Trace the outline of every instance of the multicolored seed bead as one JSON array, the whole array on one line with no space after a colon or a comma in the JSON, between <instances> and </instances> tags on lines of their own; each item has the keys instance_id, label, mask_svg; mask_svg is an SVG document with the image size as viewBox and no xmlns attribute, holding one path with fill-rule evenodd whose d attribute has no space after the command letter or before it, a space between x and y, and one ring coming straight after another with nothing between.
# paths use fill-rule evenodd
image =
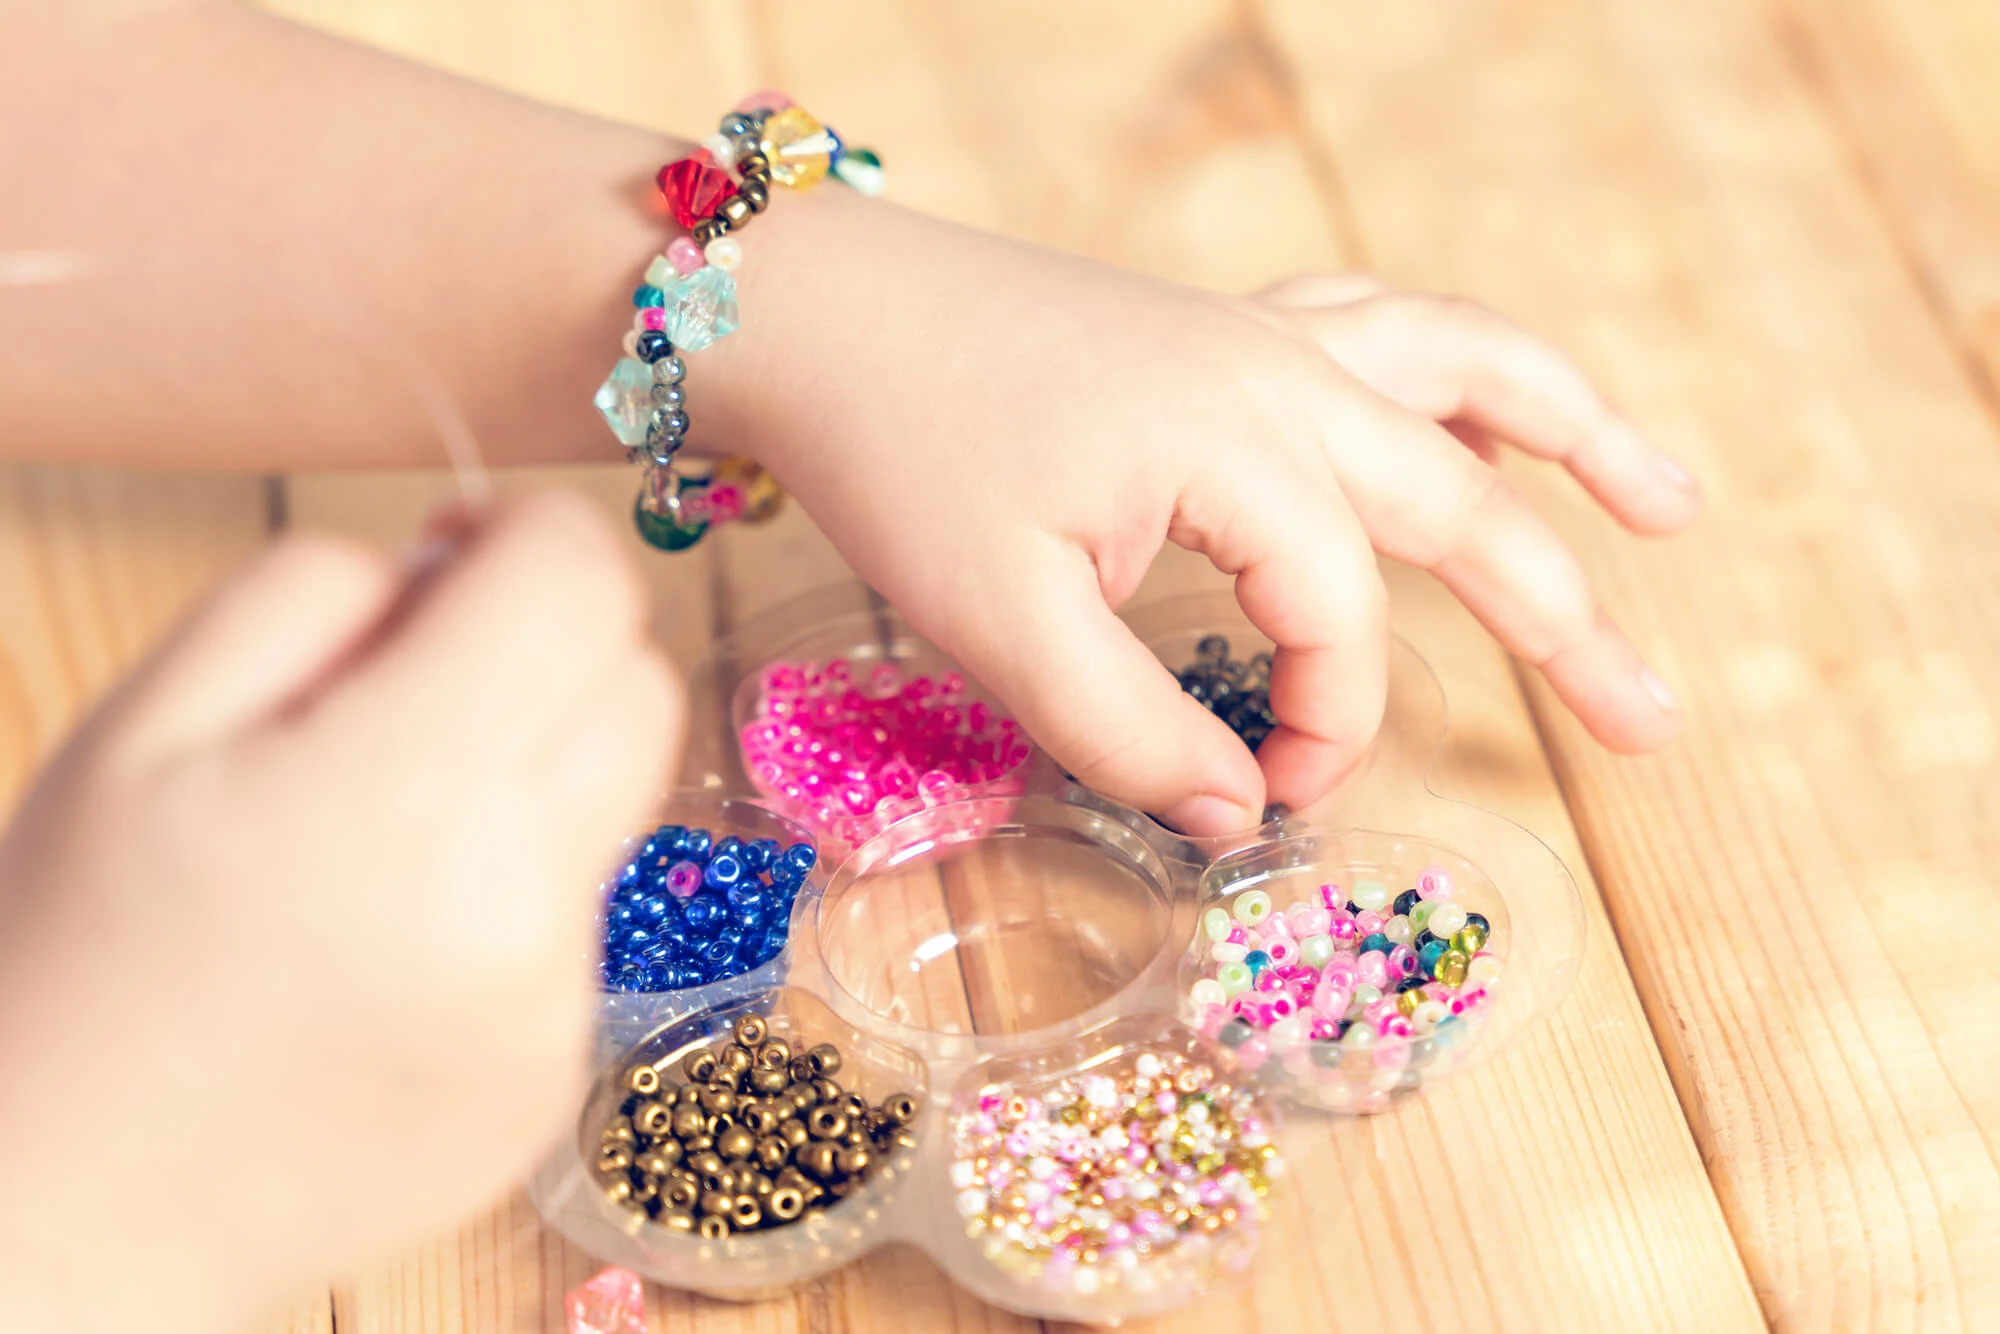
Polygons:
<instances>
[{"instance_id":1,"label":"multicolored seed bead","mask_svg":"<svg viewBox=\"0 0 2000 1334\"><path fill-rule=\"evenodd\" d=\"M1113 1290L1147 1291L1174 1282L1199 1288L1210 1274L1239 1271L1251 1258L1266 1211L1263 1199L1284 1170L1264 1111L1250 1093L1179 1050L1140 1047L1082 1075L1065 1077L1045 1086L988 1085L959 1108L950 1123L951 1180L968 1234L991 1263L1031 1284L1087 1297Z\"/></svg>"}]
</instances>

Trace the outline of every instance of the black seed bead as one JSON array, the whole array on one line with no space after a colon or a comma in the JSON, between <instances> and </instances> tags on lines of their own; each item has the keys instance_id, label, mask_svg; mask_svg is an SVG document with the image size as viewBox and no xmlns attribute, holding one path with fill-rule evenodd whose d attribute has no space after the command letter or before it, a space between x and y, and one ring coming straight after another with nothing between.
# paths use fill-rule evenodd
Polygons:
<instances>
[{"instance_id":1,"label":"black seed bead","mask_svg":"<svg viewBox=\"0 0 2000 1334\"><path fill-rule=\"evenodd\" d=\"M1476 925L1490 936L1492 932L1489 920L1482 914L1474 912L1467 914L1466 925Z\"/></svg>"},{"instance_id":2,"label":"black seed bead","mask_svg":"<svg viewBox=\"0 0 2000 1334\"><path fill-rule=\"evenodd\" d=\"M1440 939L1426 928L1418 933L1411 943L1412 949L1420 953L1425 946Z\"/></svg>"},{"instance_id":3,"label":"black seed bead","mask_svg":"<svg viewBox=\"0 0 2000 1334\"><path fill-rule=\"evenodd\" d=\"M1415 904L1420 901L1420 897L1415 890L1406 890L1395 899L1392 906L1394 915L1406 915Z\"/></svg>"},{"instance_id":4,"label":"black seed bead","mask_svg":"<svg viewBox=\"0 0 2000 1334\"><path fill-rule=\"evenodd\" d=\"M673 345L665 333L657 330L648 330L641 333L636 342L637 351L640 359L648 363L654 362L673 353Z\"/></svg>"},{"instance_id":5,"label":"black seed bead","mask_svg":"<svg viewBox=\"0 0 2000 1334\"><path fill-rule=\"evenodd\" d=\"M1415 975L1400 980L1395 987L1395 992L1400 993L1415 990L1427 984L1431 979L1421 975Z\"/></svg>"}]
</instances>

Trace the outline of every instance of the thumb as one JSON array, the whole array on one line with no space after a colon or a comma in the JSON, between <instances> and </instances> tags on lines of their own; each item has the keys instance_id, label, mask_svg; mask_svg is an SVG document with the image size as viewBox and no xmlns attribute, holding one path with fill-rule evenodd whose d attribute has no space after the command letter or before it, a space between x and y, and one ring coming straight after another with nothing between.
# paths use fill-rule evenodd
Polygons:
<instances>
[{"instance_id":1,"label":"thumb","mask_svg":"<svg viewBox=\"0 0 2000 1334\"><path fill-rule=\"evenodd\" d=\"M960 603L978 614L957 621L938 641L1013 712L1031 736L1077 779L1112 798L1155 814L1182 833L1208 836L1256 826L1263 806L1264 780L1255 760L1225 724L1182 691L1176 679L1109 608L1087 555L1073 548L1057 548L1008 565L1014 576L1006 587Z\"/></svg>"}]
</instances>

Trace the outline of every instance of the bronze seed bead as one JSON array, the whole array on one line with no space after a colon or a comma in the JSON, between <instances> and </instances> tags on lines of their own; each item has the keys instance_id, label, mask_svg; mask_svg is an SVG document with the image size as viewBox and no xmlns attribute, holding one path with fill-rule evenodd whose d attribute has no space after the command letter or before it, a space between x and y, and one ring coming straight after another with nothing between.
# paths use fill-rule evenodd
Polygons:
<instances>
[{"instance_id":1,"label":"bronze seed bead","mask_svg":"<svg viewBox=\"0 0 2000 1334\"><path fill-rule=\"evenodd\" d=\"M806 1125L813 1138L819 1140L836 1140L847 1134L848 1120L845 1114L836 1107L822 1105L813 1109L808 1115Z\"/></svg>"},{"instance_id":2,"label":"bronze seed bead","mask_svg":"<svg viewBox=\"0 0 2000 1334\"><path fill-rule=\"evenodd\" d=\"M704 1084L711 1080L719 1064L715 1052L706 1048L701 1048L687 1054L682 1063L683 1074L691 1083Z\"/></svg>"},{"instance_id":3,"label":"bronze seed bead","mask_svg":"<svg viewBox=\"0 0 2000 1334\"><path fill-rule=\"evenodd\" d=\"M746 1048L755 1048L764 1043L768 1035L768 1024L762 1017L755 1015L744 1015L735 1022L734 1033L736 1042Z\"/></svg>"},{"instance_id":4,"label":"bronze seed bead","mask_svg":"<svg viewBox=\"0 0 2000 1334\"><path fill-rule=\"evenodd\" d=\"M651 1096L659 1091L661 1084L659 1073L650 1066L636 1066L629 1071L626 1078L626 1086L630 1091L643 1096Z\"/></svg>"},{"instance_id":5,"label":"bronze seed bead","mask_svg":"<svg viewBox=\"0 0 2000 1334\"><path fill-rule=\"evenodd\" d=\"M767 1039L758 1054L759 1065L782 1072L786 1070L792 1057L791 1047L783 1038L772 1037Z\"/></svg>"},{"instance_id":6,"label":"bronze seed bead","mask_svg":"<svg viewBox=\"0 0 2000 1334\"><path fill-rule=\"evenodd\" d=\"M674 1207L662 1211L658 1219L660 1225L674 1232L688 1233L694 1230L696 1223L695 1216L684 1207Z\"/></svg>"},{"instance_id":7,"label":"bronze seed bead","mask_svg":"<svg viewBox=\"0 0 2000 1334\"><path fill-rule=\"evenodd\" d=\"M829 1043L824 1043L811 1048L807 1054L808 1061L812 1064L815 1074L830 1077L839 1073L842 1065L841 1055L837 1047Z\"/></svg>"},{"instance_id":8,"label":"bronze seed bead","mask_svg":"<svg viewBox=\"0 0 2000 1334\"><path fill-rule=\"evenodd\" d=\"M631 1122L627 1117L619 1116L606 1126L602 1139L607 1142L615 1142L629 1145L636 1142L637 1137Z\"/></svg>"},{"instance_id":9,"label":"bronze seed bead","mask_svg":"<svg viewBox=\"0 0 2000 1334\"><path fill-rule=\"evenodd\" d=\"M699 1201L701 1212L705 1215L718 1215L727 1213L733 1204L733 1198L729 1194L719 1191L705 1191Z\"/></svg>"},{"instance_id":10,"label":"bronze seed bead","mask_svg":"<svg viewBox=\"0 0 2000 1334\"><path fill-rule=\"evenodd\" d=\"M913 1120L918 1109L917 1099L912 1095L907 1093L896 1093L883 1100L882 1110L895 1124L906 1125Z\"/></svg>"},{"instance_id":11,"label":"bronze seed bead","mask_svg":"<svg viewBox=\"0 0 2000 1334\"><path fill-rule=\"evenodd\" d=\"M746 1194L735 1197L731 1210L730 1221L738 1230L752 1230L762 1223L762 1209L757 1199L751 1195Z\"/></svg>"},{"instance_id":12,"label":"bronze seed bead","mask_svg":"<svg viewBox=\"0 0 2000 1334\"><path fill-rule=\"evenodd\" d=\"M652 1200L658 1195L658 1184L655 1178L649 1177L643 1177L633 1188L631 1198L637 1202L647 1202Z\"/></svg>"},{"instance_id":13,"label":"bronze seed bead","mask_svg":"<svg viewBox=\"0 0 2000 1334\"><path fill-rule=\"evenodd\" d=\"M788 1164L776 1176L775 1183L778 1188L789 1188L805 1192L812 1183L796 1165Z\"/></svg>"},{"instance_id":14,"label":"bronze seed bead","mask_svg":"<svg viewBox=\"0 0 2000 1334\"><path fill-rule=\"evenodd\" d=\"M706 1240L722 1240L730 1234L729 1224L719 1216L703 1217L698 1226L698 1235Z\"/></svg>"},{"instance_id":15,"label":"bronze seed bead","mask_svg":"<svg viewBox=\"0 0 2000 1334\"><path fill-rule=\"evenodd\" d=\"M838 1151L835 1145L824 1140L820 1140L803 1147L796 1152L795 1161L805 1173L823 1182L830 1180L836 1173L835 1157Z\"/></svg>"},{"instance_id":16,"label":"bronze seed bead","mask_svg":"<svg viewBox=\"0 0 2000 1334\"><path fill-rule=\"evenodd\" d=\"M600 1153L597 1164L600 1173L607 1175L624 1171L630 1168L633 1162L633 1156L628 1150L621 1148L613 1148Z\"/></svg>"},{"instance_id":17,"label":"bronze seed bead","mask_svg":"<svg viewBox=\"0 0 2000 1334\"><path fill-rule=\"evenodd\" d=\"M740 228L753 216L755 211L747 200L738 193L727 197L719 207L717 216L726 219L731 228Z\"/></svg>"},{"instance_id":18,"label":"bronze seed bead","mask_svg":"<svg viewBox=\"0 0 2000 1334\"><path fill-rule=\"evenodd\" d=\"M731 1169L725 1168L719 1171L704 1174L701 1182L704 1193L717 1191L732 1195L736 1193L737 1185L737 1174Z\"/></svg>"},{"instance_id":19,"label":"bronze seed bead","mask_svg":"<svg viewBox=\"0 0 2000 1334\"><path fill-rule=\"evenodd\" d=\"M669 1169L679 1164L684 1152L684 1145L678 1140L668 1138L660 1140L654 1147L653 1153L668 1165Z\"/></svg>"},{"instance_id":20,"label":"bronze seed bead","mask_svg":"<svg viewBox=\"0 0 2000 1334\"><path fill-rule=\"evenodd\" d=\"M769 170L769 157L760 150L738 156L735 165L739 174L746 176L760 174Z\"/></svg>"},{"instance_id":21,"label":"bronze seed bead","mask_svg":"<svg viewBox=\"0 0 2000 1334\"><path fill-rule=\"evenodd\" d=\"M804 1209L804 1196L798 1189L788 1186L780 1186L773 1190L767 1205L769 1211L774 1218L781 1221L790 1221L798 1218Z\"/></svg>"},{"instance_id":22,"label":"bronze seed bead","mask_svg":"<svg viewBox=\"0 0 2000 1334\"><path fill-rule=\"evenodd\" d=\"M636 1160L634 1166L641 1172L657 1177L664 1176L672 1170L673 1164L667 1161L664 1156L656 1152L650 1152Z\"/></svg>"},{"instance_id":23,"label":"bronze seed bead","mask_svg":"<svg viewBox=\"0 0 2000 1334\"><path fill-rule=\"evenodd\" d=\"M756 1146L756 1137L746 1128L739 1126L733 1127L717 1137L717 1149L723 1158L731 1160L739 1160L749 1157Z\"/></svg>"},{"instance_id":24,"label":"bronze seed bead","mask_svg":"<svg viewBox=\"0 0 2000 1334\"><path fill-rule=\"evenodd\" d=\"M776 1133L795 1149L805 1144L811 1139L811 1134L803 1120L791 1118L781 1123Z\"/></svg>"},{"instance_id":25,"label":"bronze seed bead","mask_svg":"<svg viewBox=\"0 0 2000 1334\"><path fill-rule=\"evenodd\" d=\"M762 178L746 178L739 187L738 193L756 214L768 209L770 199L768 186Z\"/></svg>"},{"instance_id":26,"label":"bronze seed bead","mask_svg":"<svg viewBox=\"0 0 2000 1334\"><path fill-rule=\"evenodd\" d=\"M706 1125L706 1117L699 1106L684 1102L674 1109L671 1118L671 1126L673 1135L684 1141L704 1133Z\"/></svg>"},{"instance_id":27,"label":"bronze seed bead","mask_svg":"<svg viewBox=\"0 0 2000 1334\"><path fill-rule=\"evenodd\" d=\"M867 1171L872 1162L872 1157L867 1148L859 1146L851 1146L841 1150L836 1156L835 1163L839 1171L853 1175L858 1175Z\"/></svg>"},{"instance_id":28,"label":"bronze seed bead","mask_svg":"<svg viewBox=\"0 0 2000 1334\"><path fill-rule=\"evenodd\" d=\"M867 1147L870 1138L864 1128L850 1123L850 1128L846 1134L840 1137L840 1144L849 1147Z\"/></svg>"}]
</instances>

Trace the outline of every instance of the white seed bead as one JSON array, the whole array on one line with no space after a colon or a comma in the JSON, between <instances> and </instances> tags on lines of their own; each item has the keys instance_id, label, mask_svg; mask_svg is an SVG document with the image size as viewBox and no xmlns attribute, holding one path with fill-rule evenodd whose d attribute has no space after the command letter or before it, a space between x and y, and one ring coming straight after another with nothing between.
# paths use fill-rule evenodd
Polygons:
<instances>
[{"instance_id":1,"label":"white seed bead","mask_svg":"<svg viewBox=\"0 0 2000 1334\"><path fill-rule=\"evenodd\" d=\"M725 272L735 271L741 263L742 249L740 242L730 236L722 236L709 241L704 249L704 257L710 265Z\"/></svg>"},{"instance_id":2,"label":"white seed bead","mask_svg":"<svg viewBox=\"0 0 2000 1334\"><path fill-rule=\"evenodd\" d=\"M734 142L726 136L718 133L710 136L702 142L702 147L708 151L718 165L726 170L734 168L736 151Z\"/></svg>"}]
</instances>

